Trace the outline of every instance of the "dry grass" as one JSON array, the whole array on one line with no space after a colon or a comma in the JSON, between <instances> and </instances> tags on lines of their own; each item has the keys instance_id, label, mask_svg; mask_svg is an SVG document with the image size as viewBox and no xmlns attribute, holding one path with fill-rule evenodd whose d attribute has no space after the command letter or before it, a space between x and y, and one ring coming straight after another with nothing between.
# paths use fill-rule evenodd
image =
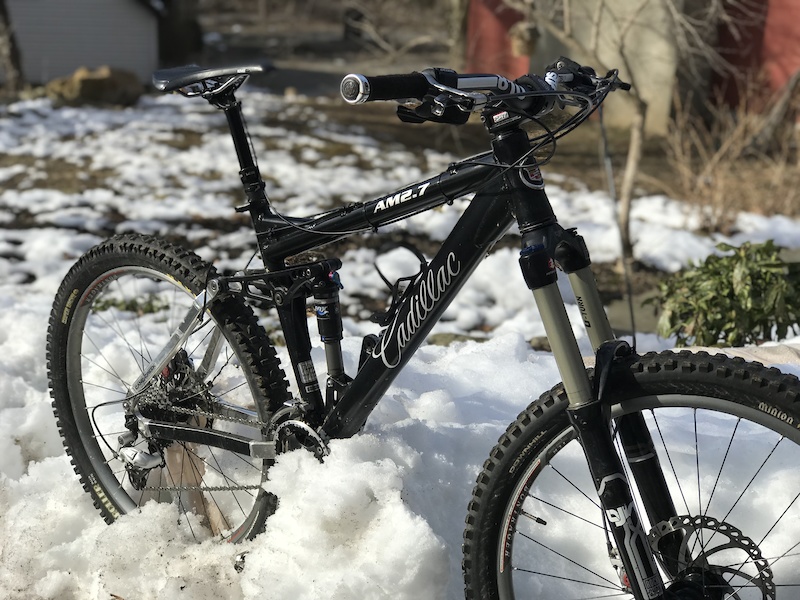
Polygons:
<instances>
[{"instance_id":1,"label":"dry grass","mask_svg":"<svg viewBox=\"0 0 800 600\"><path fill-rule=\"evenodd\" d=\"M732 217L737 211L794 216L800 215L800 170L798 163L798 130L795 124L796 106L792 106L792 91L782 106L780 97L766 104L757 102L754 91L759 87L751 87L735 109L711 107L707 118L703 119L687 110L677 100L675 121L667 140L667 158L675 178L676 196L707 208L707 229L725 231L730 225Z\"/></svg>"}]
</instances>

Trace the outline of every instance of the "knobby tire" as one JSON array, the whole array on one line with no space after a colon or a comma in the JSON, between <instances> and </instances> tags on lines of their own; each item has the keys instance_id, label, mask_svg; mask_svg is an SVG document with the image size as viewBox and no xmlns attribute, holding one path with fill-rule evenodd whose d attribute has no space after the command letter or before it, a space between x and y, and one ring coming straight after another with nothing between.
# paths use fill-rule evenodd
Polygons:
<instances>
[{"instance_id":1,"label":"knobby tire","mask_svg":"<svg viewBox=\"0 0 800 600\"><path fill-rule=\"evenodd\" d=\"M678 515L668 523L644 523L653 545L677 528L686 543L675 577L667 578L666 585L700 587L714 599L761 600L800 594L800 423L800 383L796 377L737 358L685 351L635 356L619 369L604 396L613 399L612 419L622 413L643 412ZM610 560L608 520L600 508L583 452L567 420L567 399L560 383L524 410L501 437L479 473L465 523L463 567L467 599L497 599L575 600L587 598L630 598ZM633 483L631 471L626 467L626 478Z\"/></svg>"},{"instance_id":2,"label":"knobby tire","mask_svg":"<svg viewBox=\"0 0 800 600\"><path fill-rule=\"evenodd\" d=\"M270 462L210 446L161 438L149 439L140 432L132 447L164 460L157 467L133 472L139 477L137 487L119 454L119 436L126 433L125 405L135 398L145 417L191 427L228 431L263 441L268 417L290 398L287 381L272 344L250 308L233 296L214 303L206 310L203 323L184 345L185 354L169 365L174 374L157 376L141 394L133 395L129 388L148 363L161 349L195 297L215 274L215 269L191 252L151 236L124 234L104 242L87 252L67 274L57 294L49 322L47 341L47 364L52 403L64 445L83 486L108 524L152 500L172 503L191 534L201 540L213 535L233 542L256 536L276 506L276 499L261 488ZM226 419L217 412L223 401L249 410L253 418Z\"/></svg>"}]
</instances>

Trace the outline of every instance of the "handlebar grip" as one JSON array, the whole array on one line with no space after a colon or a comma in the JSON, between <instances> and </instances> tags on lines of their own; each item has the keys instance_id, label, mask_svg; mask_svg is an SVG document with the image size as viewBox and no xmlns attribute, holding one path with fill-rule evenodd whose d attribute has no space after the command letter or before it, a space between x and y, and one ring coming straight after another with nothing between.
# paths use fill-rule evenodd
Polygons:
<instances>
[{"instance_id":1,"label":"handlebar grip","mask_svg":"<svg viewBox=\"0 0 800 600\"><path fill-rule=\"evenodd\" d=\"M425 76L421 72L400 75L366 76L358 74L350 74L344 77L340 86L340 91L344 100L351 104L360 104L368 101L389 100L395 100L407 98L413 98L422 99L428 92L430 86Z\"/></svg>"}]
</instances>

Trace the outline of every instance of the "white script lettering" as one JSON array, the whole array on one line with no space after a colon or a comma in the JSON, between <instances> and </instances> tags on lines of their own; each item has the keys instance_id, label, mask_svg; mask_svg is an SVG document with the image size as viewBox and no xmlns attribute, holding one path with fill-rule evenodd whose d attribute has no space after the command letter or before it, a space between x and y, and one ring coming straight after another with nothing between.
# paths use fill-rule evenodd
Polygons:
<instances>
[{"instance_id":1,"label":"white script lettering","mask_svg":"<svg viewBox=\"0 0 800 600\"><path fill-rule=\"evenodd\" d=\"M384 332L379 342L372 352L373 358L381 358L386 368L394 368L400 364L403 350L419 329L445 292L451 286L453 279L461 272L461 264L452 251L447 257L445 263L436 270L429 269L421 277L416 294L410 298L407 305L408 309L403 319L401 309L391 324ZM396 349L396 357L390 359L386 353L389 348Z\"/></svg>"}]
</instances>

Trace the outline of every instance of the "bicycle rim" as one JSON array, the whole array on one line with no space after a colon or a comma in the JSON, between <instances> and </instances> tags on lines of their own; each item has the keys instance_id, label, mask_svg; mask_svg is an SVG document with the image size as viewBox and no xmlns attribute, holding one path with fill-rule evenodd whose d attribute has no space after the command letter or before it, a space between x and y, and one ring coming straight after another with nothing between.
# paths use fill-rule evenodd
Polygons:
<instances>
[{"instance_id":1,"label":"bicycle rim","mask_svg":"<svg viewBox=\"0 0 800 600\"><path fill-rule=\"evenodd\" d=\"M659 540L678 530L683 538L680 576L671 580L661 569L667 588L679 579L692 580L687 586L702 589L714 600L760 600L795 596L800 587L800 432L792 425L776 423L774 417L741 405L703 396L667 395L636 398L626 401L625 411L643 413L679 516L666 523L649 523L634 488L634 498L652 547L657 549ZM600 507L580 444L564 418L561 426L527 463L505 509L497 554L499 598L570 600L604 598L631 598L611 545L607 519ZM634 480L626 465L626 478Z\"/></svg>"},{"instance_id":2,"label":"bicycle rim","mask_svg":"<svg viewBox=\"0 0 800 600\"><path fill-rule=\"evenodd\" d=\"M152 501L173 503L190 534L199 540L214 536L235 541L251 533L266 496L260 486L266 478L266 462L203 444L152 438L141 430L131 448L151 456L162 456L161 464L148 469L132 469L120 456L120 437L131 430L126 425L126 407L134 403L141 417L193 427L227 431L261 440L259 422L266 417L254 403L245 352L230 330L206 312L204 322L183 346L184 354L168 368L183 371L182 381L160 375L141 394L133 395L130 388L149 363L161 351L195 299L195 294L171 274L147 266L120 266L99 275L76 301L67 339L66 367L67 387L75 427L88 463L88 482L113 518ZM223 402L248 409L253 418L225 418L218 411Z\"/></svg>"}]
</instances>

